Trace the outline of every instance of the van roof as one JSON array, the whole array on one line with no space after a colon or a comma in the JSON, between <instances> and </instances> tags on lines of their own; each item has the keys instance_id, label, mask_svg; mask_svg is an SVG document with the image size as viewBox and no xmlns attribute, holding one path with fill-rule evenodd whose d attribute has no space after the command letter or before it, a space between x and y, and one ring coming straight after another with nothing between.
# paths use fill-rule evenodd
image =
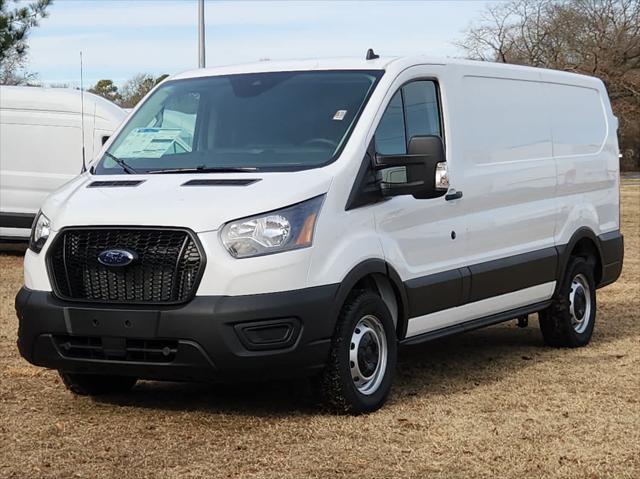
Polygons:
<instances>
[{"instance_id":1,"label":"van roof","mask_svg":"<svg viewBox=\"0 0 640 479\"><path fill-rule=\"evenodd\" d=\"M544 71L568 78L588 78L599 81L593 77L567 72L517 65L492 62L423 56L383 57L372 60L365 60L364 55L360 58L331 58L302 60L272 61L268 60L252 63L222 66L187 71L171 77L170 80L249 73L254 73L288 71L353 70L382 70L399 72L409 67L417 65L452 65L491 69L495 71L512 71L536 73Z\"/></svg>"},{"instance_id":2,"label":"van roof","mask_svg":"<svg viewBox=\"0 0 640 479\"><path fill-rule=\"evenodd\" d=\"M68 88L52 88L17 86L0 86L0 107L4 109L16 109L29 110L52 111L70 113L81 113L81 91ZM126 116L126 112L115 104L104 98L85 91L84 100L85 114L90 115L95 115L106 120L115 120L119 122Z\"/></svg>"},{"instance_id":3,"label":"van roof","mask_svg":"<svg viewBox=\"0 0 640 479\"><path fill-rule=\"evenodd\" d=\"M207 68L189 71L173 76L172 79L194 78L199 77L227 75L247 73L253 73L287 71L339 70L385 70L389 63L397 59L388 57L370 60L351 58L339 58L274 61L268 60L251 63L230 65Z\"/></svg>"}]
</instances>

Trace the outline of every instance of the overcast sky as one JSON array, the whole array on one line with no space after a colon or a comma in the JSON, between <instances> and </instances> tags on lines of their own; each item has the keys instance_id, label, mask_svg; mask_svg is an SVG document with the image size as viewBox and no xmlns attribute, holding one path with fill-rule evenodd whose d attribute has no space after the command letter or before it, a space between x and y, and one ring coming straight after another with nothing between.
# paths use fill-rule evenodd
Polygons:
<instances>
[{"instance_id":1,"label":"overcast sky","mask_svg":"<svg viewBox=\"0 0 640 479\"><path fill-rule=\"evenodd\" d=\"M268 1L206 1L206 27L207 66L247 62L266 58L275 59L344 56L363 56L370 46L382 55L397 55L423 53L439 57L459 56L460 52L452 43L478 14L487 2L485 1L375 1L371 2L323 1L274 2ZM197 67L197 0L55 0L49 15L30 36L29 70L38 73L41 83L79 83L79 50L83 50L86 83L90 84L101 78L110 78L119 83L139 72L172 74Z\"/></svg>"}]
</instances>

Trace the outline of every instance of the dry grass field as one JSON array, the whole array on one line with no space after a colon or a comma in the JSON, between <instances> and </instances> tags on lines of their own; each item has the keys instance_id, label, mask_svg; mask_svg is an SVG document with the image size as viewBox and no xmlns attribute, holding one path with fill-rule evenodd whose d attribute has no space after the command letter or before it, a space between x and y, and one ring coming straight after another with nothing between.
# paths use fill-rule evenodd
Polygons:
<instances>
[{"instance_id":1,"label":"dry grass field","mask_svg":"<svg viewBox=\"0 0 640 479\"><path fill-rule=\"evenodd\" d=\"M623 230L627 247L622 280L598 292L599 311L593 341L588 347L575 350L556 350L544 347L535 318L527 329L519 329L511 322L401 351L397 380L388 404L383 410L362 418L335 416L320 411L303 388L288 383L215 386L140 382L130 395L98 400L74 397L64 389L55 373L30 366L18 356L15 344L17 326L12 301L22 281L22 259L19 252L0 253L0 478L168 478L201 477L215 478L390 477L441 478L469 477L566 478L639 478L640 474L640 181L630 180L623 186Z\"/></svg>"}]
</instances>

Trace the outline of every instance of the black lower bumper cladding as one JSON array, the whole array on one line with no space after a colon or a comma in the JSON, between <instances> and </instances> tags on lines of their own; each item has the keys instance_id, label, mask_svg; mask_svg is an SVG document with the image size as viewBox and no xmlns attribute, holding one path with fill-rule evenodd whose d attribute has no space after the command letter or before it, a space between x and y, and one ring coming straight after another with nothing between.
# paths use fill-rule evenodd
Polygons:
<instances>
[{"instance_id":1,"label":"black lower bumper cladding","mask_svg":"<svg viewBox=\"0 0 640 479\"><path fill-rule=\"evenodd\" d=\"M48 292L22 289L16 297L16 309L19 320L18 347L22 356L34 365L80 373L128 375L144 379L196 381L257 379L309 375L321 371L327 361L335 320L332 313L338 284L293 291L241 296L198 296L184 305L163 307L94 305L61 301Z\"/></svg>"}]
</instances>

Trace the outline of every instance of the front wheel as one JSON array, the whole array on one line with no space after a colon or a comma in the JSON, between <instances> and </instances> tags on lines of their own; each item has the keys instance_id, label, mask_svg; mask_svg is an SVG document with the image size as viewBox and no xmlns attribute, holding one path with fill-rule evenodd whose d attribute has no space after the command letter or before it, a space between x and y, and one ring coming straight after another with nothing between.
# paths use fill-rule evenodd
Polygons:
<instances>
[{"instance_id":1,"label":"front wheel","mask_svg":"<svg viewBox=\"0 0 640 479\"><path fill-rule=\"evenodd\" d=\"M375 411L383 405L389 393L396 365L397 351L397 343L394 324L390 312L380 297L373 292L363 291L350 295L341 312L333 339L329 361L320 379L321 392L327 404L334 410L345 413L358 414Z\"/></svg>"}]
</instances>

